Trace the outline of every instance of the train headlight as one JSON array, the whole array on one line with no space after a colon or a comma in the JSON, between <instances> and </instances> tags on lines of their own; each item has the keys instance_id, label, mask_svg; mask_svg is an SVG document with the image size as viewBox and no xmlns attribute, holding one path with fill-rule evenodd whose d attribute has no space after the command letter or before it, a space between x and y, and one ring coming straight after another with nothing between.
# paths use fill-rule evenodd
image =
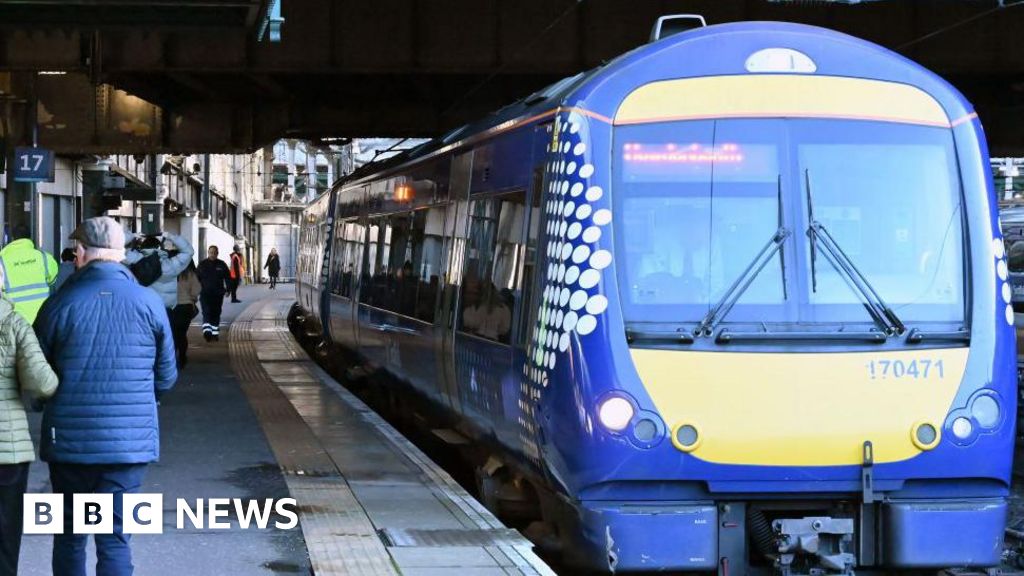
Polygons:
<instances>
[{"instance_id":1,"label":"train headlight","mask_svg":"<svg viewBox=\"0 0 1024 576\"><path fill-rule=\"evenodd\" d=\"M598 410L598 416L601 423L604 427L612 431L619 432L625 429L629 424L635 413L634 407L630 401L620 396L612 396L600 403Z\"/></svg>"},{"instance_id":2,"label":"train headlight","mask_svg":"<svg viewBox=\"0 0 1024 576\"><path fill-rule=\"evenodd\" d=\"M694 424L688 423L680 423L673 429L672 436L673 444L680 450L684 452L691 452L697 449L701 442L701 437L698 429Z\"/></svg>"},{"instance_id":3,"label":"train headlight","mask_svg":"<svg viewBox=\"0 0 1024 576\"><path fill-rule=\"evenodd\" d=\"M973 434L973 425L969 419L964 417L958 417L952 422L951 429L954 436L961 440L966 440Z\"/></svg>"},{"instance_id":4,"label":"train headlight","mask_svg":"<svg viewBox=\"0 0 1024 576\"><path fill-rule=\"evenodd\" d=\"M975 398L970 408L971 415L981 428L988 429L993 429L1000 423L1001 412L999 404L996 398L990 395L982 395Z\"/></svg>"}]
</instances>

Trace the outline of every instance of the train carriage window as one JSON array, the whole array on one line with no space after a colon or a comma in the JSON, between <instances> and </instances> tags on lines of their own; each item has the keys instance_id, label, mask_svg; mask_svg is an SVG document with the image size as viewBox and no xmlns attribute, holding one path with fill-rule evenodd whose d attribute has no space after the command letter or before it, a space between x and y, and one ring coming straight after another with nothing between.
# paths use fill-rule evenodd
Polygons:
<instances>
[{"instance_id":1,"label":"train carriage window","mask_svg":"<svg viewBox=\"0 0 1024 576\"><path fill-rule=\"evenodd\" d=\"M526 211L524 191L515 193L471 201L469 209L470 218L461 289L459 329L468 333L505 343L509 342L512 325L512 316L518 287L523 227Z\"/></svg>"},{"instance_id":2,"label":"train carriage window","mask_svg":"<svg viewBox=\"0 0 1024 576\"><path fill-rule=\"evenodd\" d=\"M336 223L335 234L331 255L329 289L334 294L340 294L341 284L341 276L344 241L344 229L347 223Z\"/></svg>"},{"instance_id":3,"label":"train carriage window","mask_svg":"<svg viewBox=\"0 0 1024 576\"><path fill-rule=\"evenodd\" d=\"M413 223L416 246L413 262L418 285L415 308L415 318L433 323L437 307L437 297L440 280L443 244L442 236L445 213L445 209L441 207L435 207L416 212L417 216Z\"/></svg>"},{"instance_id":4,"label":"train carriage window","mask_svg":"<svg viewBox=\"0 0 1024 576\"><path fill-rule=\"evenodd\" d=\"M366 233L366 226L358 221L352 221L346 228L345 242L342 277L341 296L352 297L352 293L354 277L358 274L362 264L362 259Z\"/></svg>"},{"instance_id":5,"label":"train carriage window","mask_svg":"<svg viewBox=\"0 0 1024 576\"><path fill-rule=\"evenodd\" d=\"M1024 240L1018 240L1011 243L1007 251L1008 265L1010 271L1016 273L1024 272Z\"/></svg>"},{"instance_id":6,"label":"train carriage window","mask_svg":"<svg viewBox=\"0 0 1024 576\"><path fill-rule=\"evenodd\" d=\"M360 302L379 307L384 303L386 292L387 264L389 256L391 236L391 228L386 218L376 218L370 221L367 255L367 265L362 275Z\"/></svg>"},{"instance_id":7,"label":"train carriage window","mask_svg":"<svg viewBox=\"0 0 1024 576\"><path fill-rule=\"evenodd\" d=\"M362 243L365 227L354 220L339 222L336 229L335 240L332 256L333 263L331 270L331 290L334 294L345 297L351 297L352 279L353 272L358 266L358 260L362 255Z\"/></svg>"},{"instance_id":8,"label":"train carriage window","mask_svg":"<svg viewBox=\"0 0 1024 576\"><path fill-rule=\"evenodd\" d=\"M392 214L389 218L391 230L390 248L381 304L382 308L407 316L412 316L415 307L416 285L413 270L413 253L414 243L412 222L415 213Z\"/></svg>"}]
</instances>

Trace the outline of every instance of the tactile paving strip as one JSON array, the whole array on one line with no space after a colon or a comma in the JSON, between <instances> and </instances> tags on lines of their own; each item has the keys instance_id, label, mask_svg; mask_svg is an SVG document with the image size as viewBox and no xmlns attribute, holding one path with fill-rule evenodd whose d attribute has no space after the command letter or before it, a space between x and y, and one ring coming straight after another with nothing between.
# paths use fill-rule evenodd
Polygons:
<instances>
[{"instance_id":1,"label":"tactile paving strip","mask_svg":"<svg viewBox=\"0 0 1024 576\"><path fill-rule=\"evenodd\" d=\"M485 530L461 530L447 529L431 530L386 528L379 531L382 539L390 546L405 547L412 546L441 547L464 546L492 546L504 544L516 545L522 543L522 535L510 528Z\"/></svg>"},{"instance_id":2,"label":"tactile paving strip","mask_svg":"<svg viewBox=\"0 0 1024 576\"><path fill-rule=\"evenodd\" d=\"M274 417L267 434L276 454L274 435L279 436L283 451L292 448L281 461L286 471L291 467L303 474L285 477L294 496L303 504L300 513L315 574L402 574L402 565L415 574L422 568L446 566L465 573L495 574L555 575L533 552L531 543L516 531L507 528L438 466L373 411L308 359L285 327L289 301L265 301L248 309L231 328L232 360L241 378L254 377L250 399L255 398L266 415ZM362 420L406 460L426 488L463 529L382 528L379 532L344 478L310 478L327 457L337 474L346 472L333 457L332 447L322 446L324 417L311 408L327 409L312 396L323 393L327 387L343 402L345 418ZM477 564L467 556L475 550L492 560ZM391 564L384 573L380 550L387 541L384 556L390 555ZM416 553L417 562L410 566L407 551ZM312 455L304 448L315 445L320 454ZM301 431L296 430L296 419L304 424ZM277 343L267 337L276 331ZM272 402L278 406L262 406Z\"/></svg>"},{"instance_id":3,"label":"tactile paving strip","mask_svg":"<svg viewBox=\"0 0 1024 576\"><path fill-rule=\"evenodd\" d=\"M254 342L249 338L251 318L260 305L249 307L232 325L229 332L232 365L281 467L290 493L300 504L299 510L300 522L314 574L318 576L349 575L387 576L400 574L366 514L322 446L282 392L274 385L258 360Z\"/></svg>"}]
</instances>

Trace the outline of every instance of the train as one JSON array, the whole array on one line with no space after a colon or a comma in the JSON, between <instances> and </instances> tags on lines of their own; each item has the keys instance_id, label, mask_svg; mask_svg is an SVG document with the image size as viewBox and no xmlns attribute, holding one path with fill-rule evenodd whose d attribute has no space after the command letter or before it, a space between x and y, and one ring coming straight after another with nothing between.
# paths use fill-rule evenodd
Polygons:
<instances>
[{"instance_id":1,"label":"train","mask_svg":"<svg viewBox=\"0 0 1024 576\"><path fill-rule=\"evenodd\" d=\"M365 166L313 201L303 213L294 323L317 338L322 357L383 376L372 383L403 403L430 408L420 425L458 436L473 454L484 503L535 518L528 527L559 547L568 565L602 573L843 574L998 566L1010 496L1017 388L1011 290L983 128L970 103L944 79L890 50L835 31L794 23L744 22L704 26L653 40L595 69L564 79L482 119L385 161Z\"/></svg>"}]
</instances>

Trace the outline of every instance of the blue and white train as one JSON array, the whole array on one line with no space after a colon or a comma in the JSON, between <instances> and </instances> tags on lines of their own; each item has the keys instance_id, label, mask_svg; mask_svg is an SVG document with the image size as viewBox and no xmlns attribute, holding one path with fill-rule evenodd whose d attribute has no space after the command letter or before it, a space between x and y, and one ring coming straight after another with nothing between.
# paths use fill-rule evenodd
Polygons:
<instances>
[{"instance_id":1,"label":"blue and white train","mask_svg":"<svg viewBox=\"0 0 1024 576\"><path fill-rule=\"evenodd\" d=\"M998 565L1007 510L1016 410L1015 337L1006 263L982 127L969 102L937 75L881 47L826 29L784 23L739 23L706 27L654 41L589 72L577 75L393 160L367 167L312 203L304 214L297 298L307 326L316 326L329 350L391 374L380 382L432 405L448 422L490 457L479 473L501 493L536 502L537 514L563 543L569 562L608 572L698 571L725 574L850 574L854 571Z\"/></svg>"}]
</instances>

